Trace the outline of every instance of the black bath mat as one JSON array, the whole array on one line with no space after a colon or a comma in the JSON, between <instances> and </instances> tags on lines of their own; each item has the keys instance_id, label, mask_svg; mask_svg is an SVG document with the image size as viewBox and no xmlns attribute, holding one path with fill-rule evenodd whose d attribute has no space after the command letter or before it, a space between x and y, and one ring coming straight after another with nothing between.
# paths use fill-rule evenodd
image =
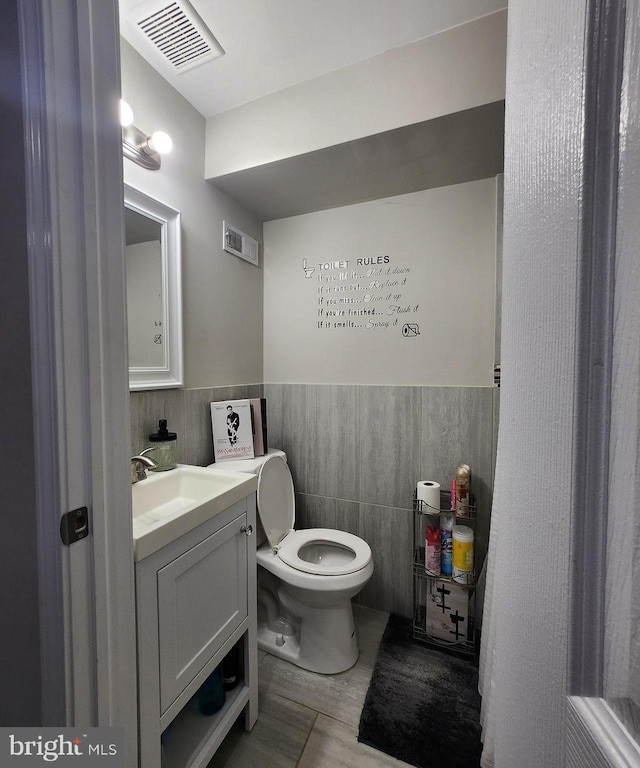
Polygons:
<instances>
[{"instance_id":1,"label":"black bath mat","mask_svg":"<svg viewBox=\"0 0 640 768\"><path fill-rule=\"evenodd\" d=\"M391 614L383 637L362 713L359 728L359 741L419 768L479 768L481 751L480 730L480 697L477 690L478 674L473 661L457 657L412 640L411 620Z\"/></svg>"}]
</instances>

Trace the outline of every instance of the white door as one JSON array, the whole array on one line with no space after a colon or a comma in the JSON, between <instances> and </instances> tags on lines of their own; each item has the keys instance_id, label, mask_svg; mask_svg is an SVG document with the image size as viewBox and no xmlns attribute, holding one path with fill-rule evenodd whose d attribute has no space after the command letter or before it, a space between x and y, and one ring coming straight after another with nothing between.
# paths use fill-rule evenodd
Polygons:
<instances>
[{"instance_id":1,"label":"white door","mask_svg":"<svg viewBox=\"0 0 640 768\"><path fill-rule=\"evenodd\" d=\"M135 626L129 468L128 385L127 379L123 243L123 200L121 138L117 115L119 92L118 8L116 0L18 0L23 81L29 244L30 304L36 457L36 483L44 702L44 725L124 726L128 768L137 765ZM88 510L89 536L67 546L60 539L60 521L63 513L84 507Z\"/></svg>"}]
</instances>

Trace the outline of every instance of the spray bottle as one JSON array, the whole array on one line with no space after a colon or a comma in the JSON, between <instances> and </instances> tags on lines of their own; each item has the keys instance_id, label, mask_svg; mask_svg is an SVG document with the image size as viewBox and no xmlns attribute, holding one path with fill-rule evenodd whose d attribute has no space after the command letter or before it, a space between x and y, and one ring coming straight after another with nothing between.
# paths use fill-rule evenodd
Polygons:
<instances>
[{"instance_id":1,"label":"spray bottle","mask_svg":"<svg viewBox=\"0 0 640 768\"><path fill-rule=\"evenodd\" d=\"M456 486L456 512L458 516L468 517L470 513L470 489L471 471L468 464L461 464L457 467L455 480Z\"/></svg>"}]
</instances>

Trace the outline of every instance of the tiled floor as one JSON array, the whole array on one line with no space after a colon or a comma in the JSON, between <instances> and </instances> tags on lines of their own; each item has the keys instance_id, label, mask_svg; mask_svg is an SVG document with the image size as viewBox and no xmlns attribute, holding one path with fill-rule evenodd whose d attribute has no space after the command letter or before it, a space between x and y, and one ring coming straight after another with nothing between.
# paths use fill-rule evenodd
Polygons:
<instances>
[{"instance_id":1,"label":"tiled floor","mask_svg":"<svg viewBox=\"0 0 640 768\"><path fill-rule=\"evenodd\" d=\"M377 655L378 648L389 614L354 605L354 614L361 656L356 665L346 672L336 675L320 675L308 672L268 654L260 653L259 672L259 719L251 732L245 732L239 722L235 725L210 763L208 768L343 768L402 768L407 764L357 742L360 715Z\"/></svg>"}]
</instances>

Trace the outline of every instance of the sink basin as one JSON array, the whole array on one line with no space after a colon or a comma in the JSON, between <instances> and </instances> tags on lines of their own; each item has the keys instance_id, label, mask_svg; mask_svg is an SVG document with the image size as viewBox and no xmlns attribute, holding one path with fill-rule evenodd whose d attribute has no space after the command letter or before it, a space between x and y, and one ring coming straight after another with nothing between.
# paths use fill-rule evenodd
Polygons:
<instances>
[{"instance_id":1,"label":"sink basin","mask_svg":"<svg viewBox=\"0 0 640 768\"><path fill-rule=\"evenodd\" d=\"M132 485L133 536L135 561L139 561L244 498L257 489L257 476L244 473L220 470L213 472L202 467L178 465L175 469L157 473L149 472L147 478Z\"/></svg>"}]
</instances>

